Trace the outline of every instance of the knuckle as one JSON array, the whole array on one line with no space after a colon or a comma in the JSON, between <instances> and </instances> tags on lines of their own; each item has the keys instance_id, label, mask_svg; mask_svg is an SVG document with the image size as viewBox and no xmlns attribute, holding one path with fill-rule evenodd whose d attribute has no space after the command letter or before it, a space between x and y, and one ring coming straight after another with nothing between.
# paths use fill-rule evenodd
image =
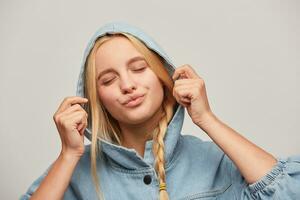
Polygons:
<instances>
[{"instance_id":1,"label":"knuckle","mask_svg":"<svg viewBox=\"0 0 300 200\"><path fill-rule=\"evenodd\" d=\"M55 122L56 120L56 112L52 117Z\"/></svg>"},{"instance_id":2,"label":"knuckle","mask_svg":"<svg viewBox=\"0 0 300 200\"><path fill-rule=\"evenodd\" d=\"M59 121L59 117L57 113L53 115L53 119L56 123L57 122Z\"/></svg>"},{"instance_id":3,"label":"knuckle","mask_svg":"<svg viewBox=\"0 0 300 200\"><path fill-rule=\"evenodd\" d=\"M202 78L201 81L202 87L206 86L205 85L205 82Z\"/></svg>"},{"instance_id":4,"label":"knuckle","mask_svg":"<svg viewBox=\"0 0 300 200\"><path fill-rule=\"evenodd\" d=\"M204 81L201 79L197 79L197 83L199 86L203 86L204 85Z\"/></svg>"},{"instance_id":5,"label":"knuckle","mask_svg":"<svg viewBox=\"0 0 300 200\"><path fill-rule=\"evenodd\" d=\"M83 110L79 111L81 112L82 117L86 117L86 112Z\"/></svg>"},{"instance_id":6,"label":"knuckle","mask_svg":"<svg viewBox=\"0 0 300 200\"><path fill-rule=\"evenodd\" d=\"M82 107L78 104L74 104L73 106L77 109L81 109Z\"/></svg>"},{"instance_id":7,"label":"knuckle","mask_svg":"<svg viewBox=\"0 0 300 200\"><path fill-rule=\"evenodd\" d=\"M64 115L60 116L59 115L58 122L57 120L58 124L65 126L68 122L68 118L65 117L67 116L62 116Z\"/></svg>"},{"instance_id":8,"label":"knuckle","mask_svg":"<svg viewBox=\"0 0 300 200\"><path fill-rule=\"evenodd\" d=\"M185 69L186 68L190 68L191 67L190 64L184 64Z\"/></svg>"}]
</instances>

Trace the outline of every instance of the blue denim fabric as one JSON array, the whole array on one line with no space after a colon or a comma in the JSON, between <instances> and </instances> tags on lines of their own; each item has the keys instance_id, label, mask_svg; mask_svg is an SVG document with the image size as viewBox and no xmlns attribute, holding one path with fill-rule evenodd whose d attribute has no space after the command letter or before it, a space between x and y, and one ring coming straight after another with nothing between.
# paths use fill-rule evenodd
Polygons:
<instances>
[{"instance_id":1,"label":"blue denim fabric","mask_svg":"<svg viewBox=\"0 0 300 200\"><path fill-rule=\"evenodd\" d=\"M277 163L266 175L256 182L251 185L247 184L234 164L215 143L208 141L203 141L197 137L183 134L181 131L184 119L184 107L178 104L174 108L175 113L171 121L168 126L166 135L164 140L165 144L166 175L167 189L169 196L171 200L213 200L217 199L230 200L239 199L243 200L250 199L262 199L266 200L277 199L292 200L300 199L300 156L293 156L286 158L279 158ZM157 200L159 195L159 183L153 166L154 158L152 152L152 139L146 142L144 157L142 157L133 149L129 149L100 139L98 143L101 147L102 155L98 159L98 171L101 187L106 200ZM83 87L83 75L86 58L94 44L95 40L107 33L124 32L132 34L141 40L151 49L156 52L163 58L165 66L171 77L175 68L169 58L157 43L140 29L123 22L111 22L100 28L92 37L85 51L83 61L81 67L77 89L77 96L84 96ZM97 199L96 194L90 172L90 145L86 145L85 152L77 165L73 174L69 185L64 195L64 199L70 200L81 199ZM40 177L32 183L26 192L19 198L23 200L29 199L30 197L37 188L51 167L51 164ZM91 124L85 131L85 136L91 140Z\"/></svg>"}]
</instances>

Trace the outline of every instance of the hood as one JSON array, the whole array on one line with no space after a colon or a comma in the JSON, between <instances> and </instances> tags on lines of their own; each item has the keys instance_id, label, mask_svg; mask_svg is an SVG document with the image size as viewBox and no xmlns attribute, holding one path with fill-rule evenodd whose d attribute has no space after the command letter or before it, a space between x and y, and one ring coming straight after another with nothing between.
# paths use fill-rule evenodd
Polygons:
<instances>
[{"instance_id":1,"label":"hood","mask_svg":"<svg viewBox=\"0 0 300 200\"><path fill-rule=\"evenodd\" d=\"M142 30L125 22L111 22L104 25L97 30L90 40L84 52L83 60L81 66L77 85L76 96L84 97L84 70L87 57L93 47L95 42L99 37L103 36L107 33L113 33L124 32L132 35L136 37L146 44L148 48L154 51L163 58L165 68L166 68L170 76L175 72L175 68L170 59L159 45L148 35ZM146 167L153 166L154 158L152 152L152 146L153 140L148 140L145 145L145 149L144 158L137 153L135 149L130 149L119 145L113 144L107 141L99 138L97 143L101 145L101 150L111 159L115 162L124 167L130 169L136 169L142 167ZM180 136L183 122L184 120L184 107L177 103L174 107L174 113L172 118L168 125L166 134L164 139L165 149L165 161L167 166L171 159ZM91 141L91 124L89 124L84 133L87 138Z\"/></svg>"}]
</instances>

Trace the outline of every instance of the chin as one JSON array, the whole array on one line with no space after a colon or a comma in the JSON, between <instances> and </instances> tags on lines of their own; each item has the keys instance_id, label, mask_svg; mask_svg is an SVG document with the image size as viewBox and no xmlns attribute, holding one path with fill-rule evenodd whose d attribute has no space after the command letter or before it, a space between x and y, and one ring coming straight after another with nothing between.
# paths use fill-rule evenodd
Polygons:
<instances>
[{"instance_id":1,"label":"chin","mask_svg":"<svg viewBox=\"0 0 300 200\"><path fill-rule=\"evenodd\" d=\"M156 109L153 107L145 105L140 106L142 107L138 107L130 110L130 109L123 111L122 119L119 119L119 120L129 124L137 124L142 123L150 119L155 113Z\"/></svg>"},{"instance_id":2,"label":"chin","mask_svg":"<svg viewBox=\"0 0 300 200\"><path fill-rule=\"evenodd\" d=\"M149 110L145 110L141 109L141 110L134 112L135 111L131 112L128 112L124 118L125 118L127 123L132 124L138 124L146 121L150 119L154 113L151 113L154 111L152 109L152 112Z\"/></svg>"}]
</instances>

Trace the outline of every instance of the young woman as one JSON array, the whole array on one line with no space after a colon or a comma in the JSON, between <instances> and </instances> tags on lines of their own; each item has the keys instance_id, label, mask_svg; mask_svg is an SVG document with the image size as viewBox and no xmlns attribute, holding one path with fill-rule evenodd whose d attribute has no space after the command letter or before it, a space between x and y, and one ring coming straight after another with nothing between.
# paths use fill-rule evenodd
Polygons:
<instances>
[{"instance_id":1,"label":"young woman","mask_svg":"<svg viewBox=\"0 0 300 200\"><path fill-rule=\"evenodd\" d=\"M62 142L62 148L57 160L31 185L21 199L104 199L109 200L124 199L151 200L155 199L188 200L201 199L205 200L220 199L228 200L237 199L300 199L300 156L285 158L276 158L251 142L221 121L212 111L208 101L204 80L188 64L175 68L165 52L146 34L141 30L123 22L113 22L105 25L98 30L89 42L85 52L78 83L76 96L65 98L53 117ZM195 124L204 131L214 142L202 141L197 137L181 134L185 108ZM84 135L91 141L91 145L84 145Z\"/></svg>"}]
</instances>

